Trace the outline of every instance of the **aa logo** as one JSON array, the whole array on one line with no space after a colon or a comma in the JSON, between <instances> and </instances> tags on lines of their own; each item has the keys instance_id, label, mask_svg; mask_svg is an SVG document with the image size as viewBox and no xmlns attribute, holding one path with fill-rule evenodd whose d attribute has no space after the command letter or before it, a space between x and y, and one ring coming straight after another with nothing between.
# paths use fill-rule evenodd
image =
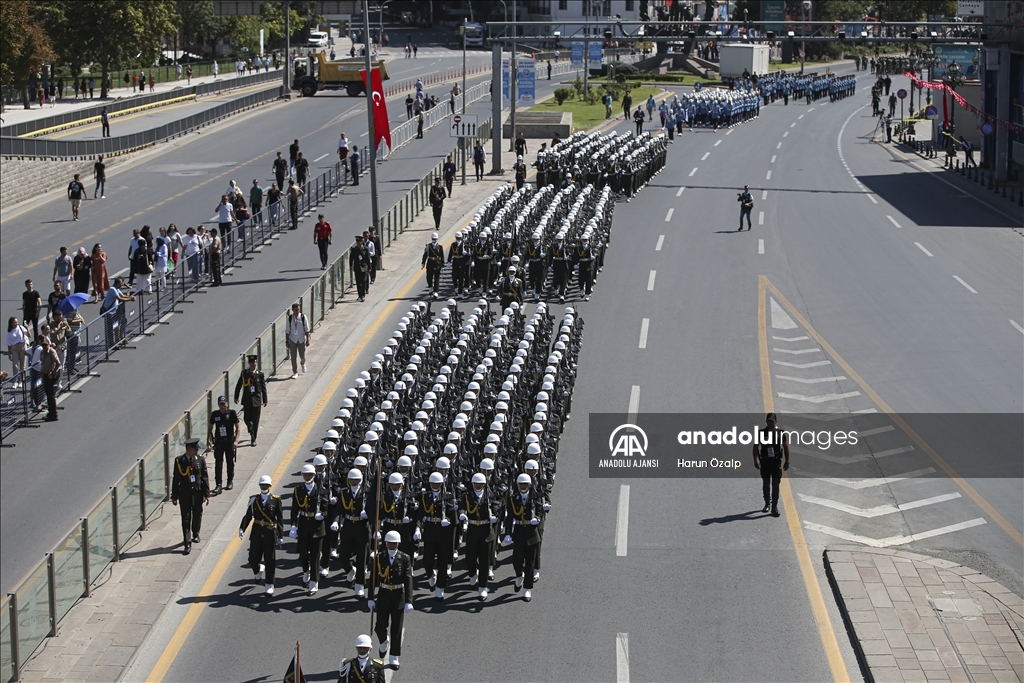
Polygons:
<instances>
[{"instance_id":1,"label":"aa logo","mask_svg":"<svg viewBox=\"0 0 1024 683\"><path fill-rule=\"evenodd\" d=\"M645 457L648 446L648 439L646 433L638 426L631 424L623 424L616 428L609 437L609 447L612 457L618 456L627 457Z\"/></svg>"}]
</instances>

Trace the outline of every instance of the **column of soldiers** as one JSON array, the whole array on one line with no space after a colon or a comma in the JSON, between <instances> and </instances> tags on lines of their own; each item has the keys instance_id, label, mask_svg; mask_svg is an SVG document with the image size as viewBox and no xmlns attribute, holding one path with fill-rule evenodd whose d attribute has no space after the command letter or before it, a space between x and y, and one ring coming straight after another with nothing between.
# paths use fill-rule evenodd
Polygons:
<instances>
[{"instance_id":1,"label":"column of soldiers","mask_svg":"<svg viewBox=\"0 0 1024 683\"><path fill-rule=\"evenodd\" d=\"M779 72L780 73L751 77L750 84L758 91L766 106L771 103L781 99L787 104L790 96L800 99L804 99L809 103L828 96L832 102L855 93L856 75L846 75L806 73L802 75Z\"/></svg>"},{"instance_id":2,"label":"column of soldiers","mask_svg":"<svg viewBox=\"0 0 1024 683\"><path fill-rule=\"evenodd\" d=\"M252 497L238 530L241 538L251 522L249 565L267 594L273 594L275 551L283 534L296 538L305 587L312 596L335 569L377 616L378 653L397 669L404 613L414 609L413 576L415 571L441 602L454 579L453 567L465 552L465 583L486 601L502 549L511 549L514 592L528 602L540 576L543 535L557 469L559 437L569 417L584 323L569 306L559 319L541 302L530 317L517 301L498 312L483 298L465 315L453 300L435 314L426 303L414 303L382 350L349 389L313 463L302 465L301 480L292 489L287 533L281 499L270 493L270 477L260 478L261 493Z\"/></svg>"}]
</instances>

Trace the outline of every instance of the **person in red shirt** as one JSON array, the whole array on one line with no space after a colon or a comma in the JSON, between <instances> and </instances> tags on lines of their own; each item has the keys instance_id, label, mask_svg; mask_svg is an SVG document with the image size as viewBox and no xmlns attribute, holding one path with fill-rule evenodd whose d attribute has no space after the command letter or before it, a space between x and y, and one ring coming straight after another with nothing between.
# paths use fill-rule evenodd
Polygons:
<instances>
[{"instance_id":1,"label":"person in red shirt","mask_svg":"<svg viewBox=\"0 0 1024 683\"><path fill-rule=\"evenodd\" d=\"M321 270L326 270L328 263L328 247L332 242L332 229L330 223L326 221L323 214L318 214L318 221L314 227L314 244L318 246L320 254L321 264Z\"/></svg>"}]
</instances>

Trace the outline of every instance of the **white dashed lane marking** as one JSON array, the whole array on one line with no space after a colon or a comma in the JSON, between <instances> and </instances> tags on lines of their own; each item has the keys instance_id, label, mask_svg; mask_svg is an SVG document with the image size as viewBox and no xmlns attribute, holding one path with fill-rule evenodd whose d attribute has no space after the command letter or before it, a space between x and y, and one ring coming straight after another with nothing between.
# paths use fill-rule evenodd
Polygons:
<instances>
[{"instance_id":1,"label":"white dashed lane marking","mask_svg":"<svg viewBox=\"0 0 1024 683\"><path fill-rule=\"evenodd\" d=\"M710 152L707 152L702 156L701 161L707 160L706 159L710 156Z\"/></svg>"},{"instance_id":2,"label":"white dashed lane marking","mask_svg":"<svg viewBox=\"0 0 1024 683\"><path fill-rule=\"evenodd\" d=\"M767 199L768 193L768 189L767 191L766 189L762 191L762 195L761 197L762 201Z\"/></svg>"},{"instance_id":3,"label":"white dashed lane marking","mask_svg":"<svg viewBox=\"0 0 1024 683\"><path fill-rule=\"evenodd\" d=\"M955 275L953 277L961 284L973 294L977 294L978 292L961 278Z\"/></svg>"},{"instance_id":4,"label":"white dashed lane marking","mask_svg":"<svg viewBox=\"0 0 1024 683\"><path fill-rule=\"evenodd\" d=\"M761 211L759 213L758 222L759 226L764 224L764 213L765 212Z\"/></svg>"},{"instance_id":5,"label":"white dashed lane marking","mask_svg":"<svg viewBox=\"0 0 1024 683\"><path fill-rule=\"evenodd\" d=\"M777 158L777 155L773 155L771 159L770 163L775 163Z\"/></svg>"},{"instance_id":6,"label":"white dashed lane marking","mask_svg":"<svg viewBox=\"0 0 1024 683\"><path fill-rule=\"evenodd\" d=\"M766 180L770 180L771 178L772 171L768 170L766 176Z\"/></svg>"},{"instance_id":7,"label":"white dashed lane marking","mask_svg":"<svg viewBox=\"0 0 1024 683\"><path fill-rule=\"evenodd\" d=\"M686 186L682 186L677 190L676 197L677 197L681 196L686 188L684 187Z\"/></svg>"},{"instance_id":8,"label":"white dashed lane marking","mask_svg":"<svg viewBox=\"0 0 1024 683\"><path fill-rule=\"evenodd\" d=\"M758 243L758 252L761 256L765 253L764 248L764 240L759 238Z\"/></svg>"},{"instance_id":9,"label":"white dashed lane marking","mask_svg":"<svg viewBox=\"0 0 1024 683\"><path fill-rule=\"evenodd\" d=\"M929 257L933 257L933 254L929 251L919 242L915 242L915 245L923 252Z\"/></svg>"},{"instance_id":10,"label":"white dashed lane marking","mask_svg":"<svg viewBox=\"0 0 1024 683\"><path fill-rule=\"evenodd\" d=\"M698 168L696 167L695 166L689 174L690 178L691 177L697 172Z\"/></svg>"},{"instance_id":11,"label":"white dashed lane marking","mask_svg":"<svg viewBox=\"0 0 1024 683\"><path fill-rule=\"evenodd\" d=\"M867 196L874 204L878 204L877 200L870 194L867 195Z\"/></svg>"},{"instance_id":12,"label":"white dashed lane marking","mask_svg":"<svg viewBox=\"0 0 1024 683\"><path fill-rule=\"evenodd\" d=\"M643 318L642 321L639 342L639 348L644 349L646 348L648 336L650 320L649 318Z\"/></svg>"},{"instance_id":13,"label":"white dashed lane marking","mask_svg":"<svg viewBox=\"0 0 1024 683\"><path fill-rule=\"evenodd\" d=\"M655 283L656 275L656 270L651 270L649 276L647 288L648 291L653 291Z\"/></svg>"},{"instance_id":14,"label":"white dashed lane marking","mask_svg":"<svg viewBox=\"0 0 1024 683\"><path fill-rule=\"evenodd\" d=\"M664 242L665 235L659 235L655 250L657 251L661 251L663 246Z\"/></svg>"},{"instance_id":15,"label":"white dashed lane marking","mask_svg":"<svg viewBox=\"0 0 1024 683\"><path fill-rule=\"evenodd\" d=\"M1010 319L1010 321L1011 325L1023 334L1024 334L1024 327L1023 327L1012 319Z\"/></svg>"},{"instance_id":16,"label":"white dashed lane marking","mask_svg":"<svg viewBox=\"0 0 1024 683\"><path fill-rule=\"evenodd\" d=\"M713 145L716 147L721 144L723 140L721 139L720 139Z\"/></svg>"},{"instance_id":17,"label":"white dashed lane marking","mask_svg":"<svg viewBox=\"0 0 1024 683\"><path fill-rule=\"evenodd\" d=\"M897 228L901 228L902 227L891 215L887 215L888 220Z\"/></svg>"},{"instance_id":18,"label":"white dashed lane marking","mask_svg":"<svg viewBox=\"0 0 1024 683\"><path fill-rule=\"evenodd\" d=\"M674 208L669 208L667 212L667 214L665 218L665 222L669 222L671 219L674 212Z\"/></svg>"},{"instance_id":19,"label":"white dashed lane marking","mask_svg":"<svg viewBox=\"0 0 1024 683\"><path fill-rule=\"evenodd\" d=\"M781 149L782 144L781 140L777 145L776 149Z\"/></svg>"}]
</instances>

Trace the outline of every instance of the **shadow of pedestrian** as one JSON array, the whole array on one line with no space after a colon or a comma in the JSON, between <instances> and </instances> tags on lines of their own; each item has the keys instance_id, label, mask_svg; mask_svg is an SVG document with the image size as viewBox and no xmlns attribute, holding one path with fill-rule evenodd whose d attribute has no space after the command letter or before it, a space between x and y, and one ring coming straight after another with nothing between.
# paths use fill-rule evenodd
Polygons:
<instances>
[{"instance_id":1,"label":"shadow of pedestrian","mask_svg":"<svg viewBox=\"0 0 1024 683\"><path fill-rule=\"evenodd\" d=\"M698 523L702 526L707 526L712 524L727 523L735 521L756 520L771 516L767 513L762 513L760 509L742 513L713 518L707 518L703 519Z\"/></svg>"}]
</instances>

